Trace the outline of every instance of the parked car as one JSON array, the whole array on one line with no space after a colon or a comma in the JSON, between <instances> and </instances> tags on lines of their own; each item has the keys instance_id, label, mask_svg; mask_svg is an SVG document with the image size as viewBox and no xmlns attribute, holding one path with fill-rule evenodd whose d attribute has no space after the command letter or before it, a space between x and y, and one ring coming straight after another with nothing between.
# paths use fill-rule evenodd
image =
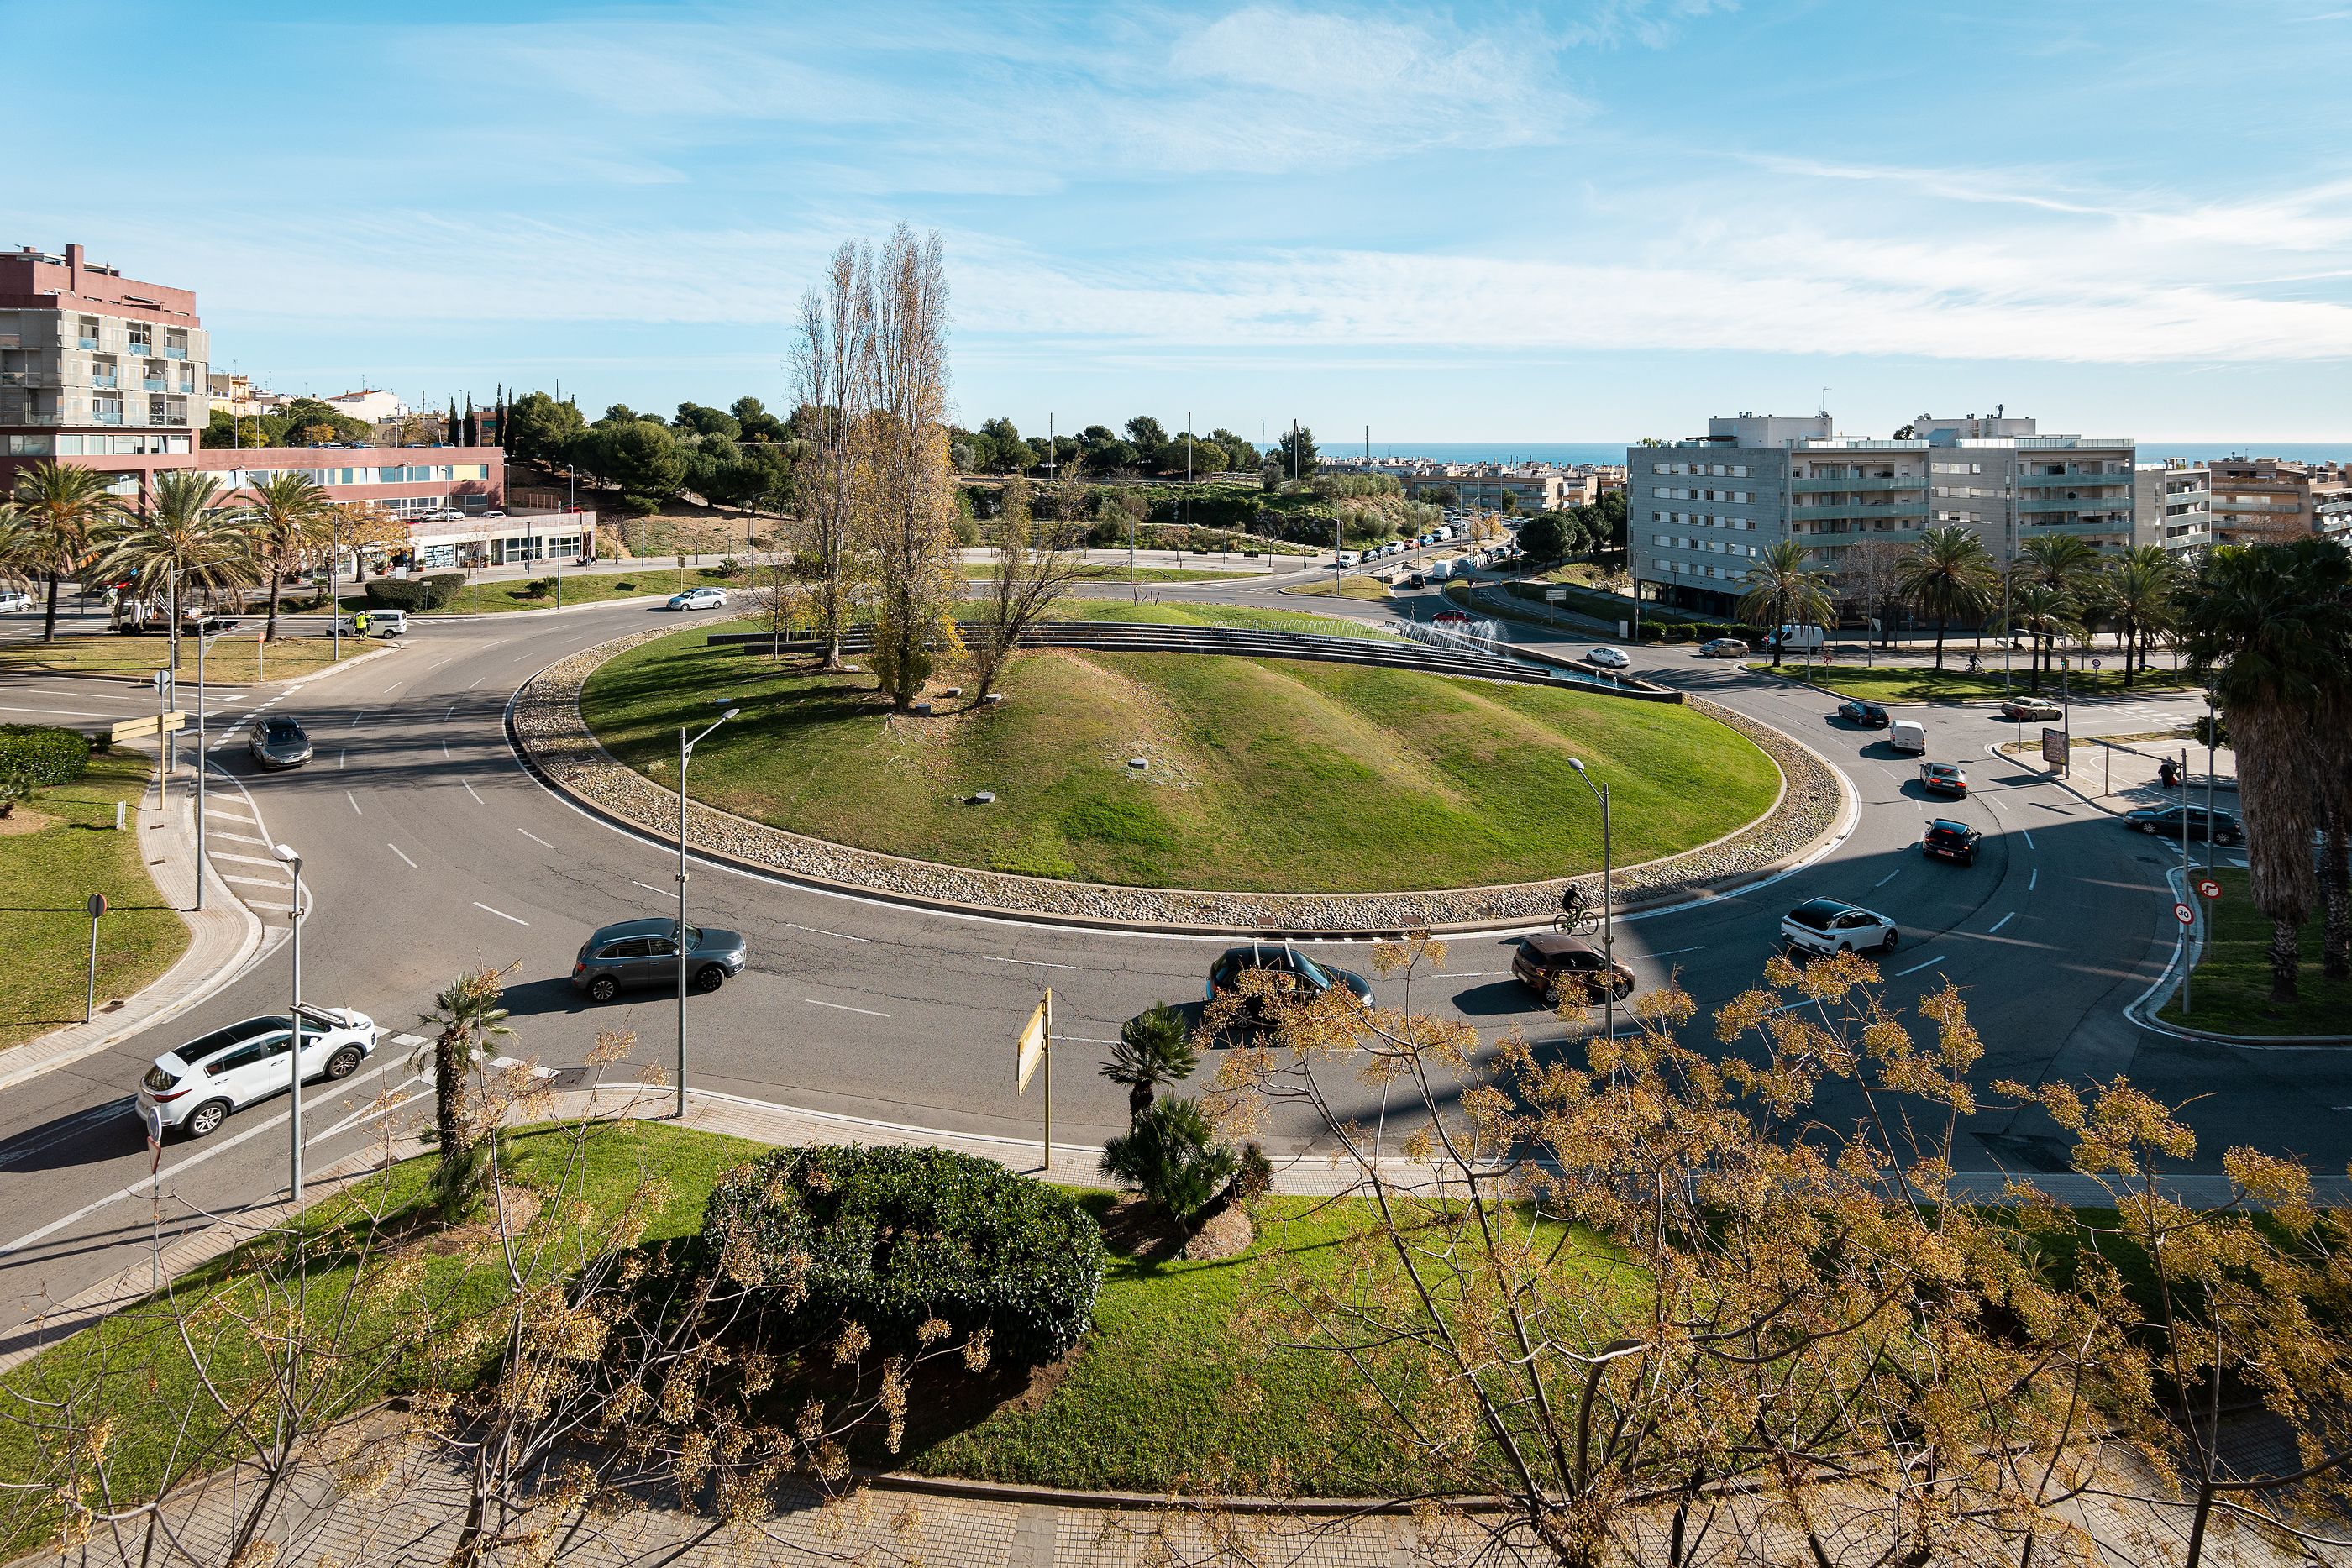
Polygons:
<instances>
[{"instance_id":1,"label":"parked car","mask_svg":"<svg viewBox=\"0 0 2352 1568\"><path fill-rule=\"evenodd\" d=\"M1272 975L1275 990L1319 995L1339 986L1368 1006L1373 997L1368 981L1353 971L1320 964L1286 943L1253 943L1226 949L1209 967L1204 996L1209 1002L1240 988L1243 975L1260 969ZM1268 1025L1262 1002L1253 999L1242 1008L1241 1028L1254 1033Z\"/></svg>"},{"instance_id":2,"label":"parked car","mask_svg":"<svg viewBox=\"0 0 2352 1568\"><path fill-rule=\"evenodd\" d=\"M0 591L0 612L29 610L35 607L35 601L30 594L23 591Z\"/></svg>"},{"instance_id":3,"label":"parked car","mask_svg":"<svg viewBox=\"0 0 2352 1568\"><path fill-rule=\"evenodd\" d=\"M1965 798L1969 786L1967 777L1960 765L1949 762L1922 761L1919 767L1919 778L1922 788L1930 792Z\"/></svg>"},{"instance_id":4,"label":"parked car","mask_svg":"<svg viewBox=\"0 0 2352 1568\"><path fill-rule=\"evenodd\" d=\"M2175 803L2141 808L2126 813L2122 820L2127 825L2140 832L2179 839L2183 832L2183 813L2187 816L2187 831L2191 843L2203 843L2207 837L2206 810L2203 806ZM2216 810L2212 814L2211 842L2221 845L2239 845L2246 841L2242 824L2235 815Z\"/></svg>"},{"instance_id":5,"label":"parked car","mask_svg":"<svg viewBox=\"0 0 2352 1568\"><path fill-rule=\"evenodd\" d=\"M288 715L268 715L257 719L253 726L248 743L248 753L257 766L265 769L278 770L299 767L312 758L312 742L299 721Z\"/></svg>"},{"instance_id":6,"label":"parked car","mask_svg":"<svg viewBox=\"0 0 2352 1568\"><path fill-rule=\"evenodd\" d=\"M1466 629L1470 622L1469 616L1464 612L1450 609L1438 612L1433 618L1433 625L1455 629Z\"/></svg>"},{"instance_id":7,"label":"parked car","mask_svg":"<svg viewBox=\"0 0 2352 1568\"><path fill-rule=\"evenodd\" d=\"M2003 719L2020 723L2057 721L2063 716L2063 709L2057 705L2037 697L2016 697L2005 701L2000 706Z\"/></svg>"},{"instance_id":8,"label":"parked car","mask_svg":"<svg viewBox=\"0 0 2352 1568\"><path fill-rule=\"evenodd\" d=\"M674 985L678 972L677 921L656 917L625 921L600 927L580 947L571 977L572 986L597 1004L610 1001L625 988ZM700 991L715 991L744 968L747 956L743 936L731 930L688 925L687 968L689 985Z\"/></svg>"},{"instance_id":9,"label":"parked car","mask_svg":"<svg viewBox=\"0 0 2352 1568\"><path fill-rule=\"evenodd\" d=\"M1925 857L1948 860L1962 865L1974 865L1978 855L1982 836L1979 831L1966 823L1938 819L1930 821L1923 836L1921 847Z\"/></svg>"},{"instance_id":10,"label":"parked car","mask_svg":"<svg viewBox=\"0 0 2352 1568\"><path fill-rule=\"evenodd\" d=\"M142 1119L154 1118L165 1132L180 1131L195 1139L210 1134L233 1112L290 1088L293 1026L288 1015L263 1015L218 1030L157 1057L142 1078L135 1103ZM376 1048L380 1031L372 1018L353 1010L304 1008L300 1014L300 1057L304 1082L347 1079Z\"/></svg>"},{"instance_id":11,"label":"parked car","mask_svg":"<svg viewBox=\"0 0 2352 1568\"><path fill-rule=\"evenodd\" d=\"M1622 963L1612 965L1599 948L1582 938L1560 933L1544 933L1522 938L1512 960L1512 975L1549 1004L1580 994L1592 999L1601 999L1604 972L1609 976L1608 989L1621 1001L1635 988L1636 979L1630 968Z\"/></svg>"},{"instance_id":12,"label":"parked car","mask_svg":"<svg viewBox=\"0 0 2352 1568\"><path fill-rule=\"evenodd\" d=\"M720 608L724 606L726 598L724 590L715 587L698 587L675 593L667 602L667 608L672 611L690 611Z\"/></svg>"},{"instance_id":13,"label":"parked car","mask_svg":"<svg viewBox=\"0 0 2352 1568\"><path fill-rule=\"evenodd\" d=\"M1622 650L1609 646L1599 646L1591 650L1586 656L1587 662L1599 667L1615 670L1630 669L1632 661Z\"/></svg>"},{"instance_id":14,"label":"parked car","mask_svg":"<svg viewBox=\"0 0 2352 1568\"><path fill-rule=\"evenodd\" d=\"M1833 899L1816 897L1795 907L1782 920L1780 929L1785 943L1805 951L1826 956L1851 951L1892 952L1899 943L1899 930L1891 917Z\"/></svg>"},{"instance_id":15,"label":"parked car","mask_svg":"<svg viewBox=\"0 0 2352 1568\"><path fill-rule=\"evenodd\" d=\"M1745 658L1750 652L1748 644L1741 640L1725 637L1709 640L1696 650L1699 656L1712 658Z\"/></svg>"},{"instance_id":16,"label":"parked car","mask_svg":"<svg viewBox=\"0 0 2352 1568\"><path fill-rule=\"evenodd\" d=\"M1887 709L1879 704L1858 700L1850 700L1841 704L1836 711L1838 718L1851 724L1866 728L1885 728L1889 727L1891 718Z\"/></svg>"},{"instance_id":17,"label":"parked car","mask_svg":"<svg viewBox=\"0 0 2352 1568\"><path fill-rule=\"evenodd\" d=\"M1360 558L1356 552L1343 550L1337 553L1335 557L1335 565L1341 567L1352 566L1358 564Z\"/></svg>"},{"instance_id":18,"label":"parked car","mask_svg":"<svg viewBox=\"0 0 2352 1568\"><path fill-rule=\"evenodd\" d=\"M1924 726L1916 720L1894 720L1890 725L1887 744L1890 749L1899 753L1924 755L1928 746Z\"/></svg>"},{"instance_id":19,"label":"parked car","mask_svg":"<svg viewBox=\"0 0 2352 1568\"><path fill-rule=\"evenodd\" d=\"M352 629L360 635L384 638L395 638L404 635L406 629L406 612L401 609L371 609L354 613Z\"/></svg>"}]
</instances>

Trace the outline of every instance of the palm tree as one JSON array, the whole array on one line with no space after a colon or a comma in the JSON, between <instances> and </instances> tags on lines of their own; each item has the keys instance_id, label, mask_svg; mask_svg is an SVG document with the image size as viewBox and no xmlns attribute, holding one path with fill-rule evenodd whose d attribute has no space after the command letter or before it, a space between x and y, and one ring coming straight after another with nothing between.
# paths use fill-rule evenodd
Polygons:
<instances>
[{"instance_id":1,"label":"palm tree","mask_svg":"<svg viewBox=\"0 0 2352 1568\"><path fill-rule=\"evenodd\" d=\"M434 1074L436 1126L439 1160L432 1185L436 1203L445 1216L455 1216L478 1186L488 1152L484 1133L466 1106L466 1083L478 1054L490 1040L513 1034L506 1023L509 1012L501 1006L503 972L486 969L465 972L436 996L432 1010L419 1015L420 1024L432 1027L434 1037L417 1051L408 1066L414 1071L429 1058Z\"/></svg>"},{"instance_id":2,"label":"palm tree","mask_svg":"<svg viewBox=\"0 0 2352 1568\"><path fill-rule=\"evenodd\" d=\"M1123 1024L1109 1060L1100 1070L1102 1075L1129 1089L1130 1123L1138 1121L1150 1109L1159 1088L1187 1079L1197 1064L1197 1052L1188 1040L1181 1013L1162 1001Z\"/></svg>"},{"instance_id":3,"label":"palm tree","mask_svg":"<svg viewBox=\"0 0 2352 1568\"><path fill-rule=\"evenodd\" d=\"M2036 582L2011 591L2008 631L2023 630L2033 636L2035 656L2031 665L2032 689L2039 692L2045 664L2043 650L2052 641L2074 630L2074 602L2062 592Z\"/></svg>"},{"instance_id":4,"label":"palm tree","mask_svg":"<svg viewBox=\"0 0 2352 1568\"><path fill-rule=\"evenodd\" d=\"M79 577L85 572L92 537L121 515L121 506L109 491L109 478L95 469L68 466L47 460L18 474L15 495L17 509L44 539L40 569L47 577L43 642L54 642L61 580L68 574Z\"/></svg>"},{"instance_id":5,"label":"palm tree","mask_svg":"<svg viewBox=\"0 0 2352 1568\"><path fill-rule=\"evenodd\" d=\"M1994 562L1975 533L1962 525L1949 525L1926 530L1900 569L1898 579L1905 598L1923 614L1935 616L1937 623L1935 670L1942 672L1946 632L1951 620L1979 620L1990 603L1997 575Z\"/></svg>"},{"instance_id":6,"label":"palm tree","mask_svg":"<svg viewBox=\"0 0 2352 1568\"><path fill-rule=\"evenodd\" d=\"M282 471L250 488L252 499L243 509L257 559L267 567L269 602L264 641L275 641L282 580L286 571L306 557L331 505L326 490L298 470Z\"/></svg>"},{"instance_id":7,"label":"palm tree","mask_svg":"<svg viewBox=\"0 0 2352 1568\"><path fill-rule=\"evenodd\" d=\"M2140 669L2145 667L2147 640L2177 623L2181 571L2161 546L2136 547L2119 558L2105 578L2109 610L2123 628L2125 685L2134 684L2136 653Z\"/></svg>"},{"instance_id":8,"label":"palm tree","mask_svg":"<svg viewBox=\"0 0 2352 1568\"><path fill-rule=\"evenodd\" d=\"M2083 600L2085 586L2097 576L2101 560L2097 549L2077 536L2042 535L2024 540L2009 567L2013 594L2019 585L2044 587L2069 600ZM2036 641L2036 690L2041 674L2046 674L2054 656L2055 632ZM2088 624L2089 615L2068 617L2070 627L2076 620Z\"/></svg>"},{"instance_id":9,"label":"palm tree","mask_svg":"<svg viewBox=\"0 0 2352 1568\"><path fill-rule=\"evenodd\" d=\"M2312 717L2315 711L2352 712L2343 696L2352 642L2352 559L2334 541L2314 537L2278 546L2225 546L2211 551L2183 620L2191 667L2212 683L2237 758L2253 902L2274 926L2269 951L2273 1007L2292 1006L2298 995L2299 933L2316 894L2313 838L2319 825L2328 760Z\"/></svg>"},{"instance_id":10,"label":"palm tree","mask_svg":"<svg viewBox=\"0 0 2352 1568\"><path fill-rule=\"evenodd\" d=\"M47 558L46 538L41 531L27 520L14 501L0 499L0 587L28 590L42 570Z\"/></svg>"},{"instance_id":11,"label":"palm tree","mask_svg":"<svg viewBox=\"0 0 2352 1568\"><path fill-rule=\"evenodd\" d=\"M255 576L250 541L236 517L215 506L221 493L220 480L191 469L163 474L156 486L156 504L151 514L121 516L93 538L100 550L93 569L105 576L134 579L143 592L160 589L168 593L172 668L178 669L182 592L187 589L217 590L251 582Z\"/></svg>"},{"instance_id":12,"label":"palm tree","mask_svg":"<svg viewBox=\"0 0 2352 1568\"><path fill-rule=\"evenodd\" d=\"M1784 649L1777 629L1792 624L1812 624L1828 621L1834 609L1805 548L1792 539L1783 538L1767 547L1741 578L1746 590L1738 610L1743 621L1774 627L1773 667L1781 665Z\"/></svg>"}]
</instances>

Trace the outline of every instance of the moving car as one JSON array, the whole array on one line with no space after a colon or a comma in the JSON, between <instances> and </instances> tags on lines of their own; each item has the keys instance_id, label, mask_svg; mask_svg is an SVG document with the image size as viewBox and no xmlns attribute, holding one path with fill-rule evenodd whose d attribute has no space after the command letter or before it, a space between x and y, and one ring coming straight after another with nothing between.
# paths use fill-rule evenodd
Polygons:
<instances>
[{"instance_id":1,"label":"moving car","mask_svg":"<svg viewBox=\"0 0 2352 1568\"><path fill-rule=\"evenodd\" d=\"M1713 639L1702 644L1697 651L1698 656L1713 658L1738 658L1747 656L1750 651L1748 643L1740 640L1727 637Z\"/></svg>"},{"instance_id":2,"label":"moving car","mask_svg":"<svg viewBox=\"0 0 2352 1568\"><path fill-rule=\"evenodd\" d=\"M1586 656L1587 662L1599 667L1618 670L1630 669L1632 660L1622 650L1609 646L1599 646L1591 650Z\"/></svg>"},{"instance_id":3,"label":"moving car","mask_svg":"<svg viewBox=\"0 0 2352 1568\"><path fill-rule=\"evenodd\" d=\"M1444 610L1433 616L1432 625L1457 628L1466 628L1471 621L1465 612L1456 610Z\"/></svg>"},{"instance_id":4,"label":"moving car","mask_svg":"<svg viewBox=\"0 0 2352 1568\"><path fill-rule=\"evenodd\" d=\"M1824 628L1815 625L1783 624L1778 632L1767 637L1767 645L1788 651L1820 651L1827 641Z\"/></svg>"},{"instance_id":5,"label":"moving car","mask_svg":"<svg viewBox=\"0 0 2352 1568\"><path fill-rule=\"evenodd\" d=\"M158 1057L142 1078L135 1103L142 1119L155 1118L164 1131L179 1130L196 1139L214 1132L231 1113L291 1087L291 1023L288 1015L263 1015L218 1030ZM380 1031L372 1018L352 1010L307 1008L300 1009L302 1081L338 1082L349 1077L376 1048Z\"/></svg>"},{"instance_id":6,"label":"moving car","mask_svg":"<svg viewBox=\"0 0 2352 1568\"><path fill-rule=\"evenodd\" d=\"M1938 819L1930 821L1923 836L1921 847L1925 857L1945 859L1965 866L1975 864L1982 837L1979 831L1966 823Z\"/></svg>"},{"instance_id":7,"label":"moving car","mask_svg":"<svg viewBox=\"0 0 2352 1568\"><path fill-rule=\"evenodd\" d=\"M1783 918L1780 928L1784 942L1801 950L1821 955L1865 951L1892 952L1899 943L1899 930L1891 917L1833 899L1815 898L1800 904Z\"/></svg>"},{"instance_id":8,"label":"moving car","mask_svg":"<svg viewBox=\"0 0 2352 1568\"><path fill-rule=\"evenodd\" d=\"M674 594L667 602L667 608L673 611L688 611L719 608L724 606L726 601L724 590L715 587L698 587Z\"/></svg>"},{"instance_id":9,"label":"moving car","mask_svg":"<svg viewBox=\"0 0 2352 1568\"><path fill-rule=\"evenodd\" d=\"M1850 700L1841 704L1836 711L1838 717L1845 722L1867 728L1885 728L1889 727L1891 718L1887 709L1879 704L1859 700Z\"/></svg>"},{"instance_id":10,"label":"moving car","mask_svg":"<svg viewBox=\"0 0 2352 1568\"><path fill-rule=\"evenodd\" d=\"M1890 723L1887 744L1890 749L1899 753L1924 755L1927 747L1927 735L1923 725L1914 720L1896 720Z\"/></svg>"},{"instance_id":11,"label":"moving car","mask_svg":"<svg viewBox=\"0 0 2352 1568\"><path fill-rule=\"evenodd\" d=\"M272 715L261 716L253 726L247 747L254 763L266 769L285 769L301 766L312 758L312 742L301 724L289 715Z\"/></svg>"},{"instance_id":12,"label":"moving car","mask_svg":"<svg viewBox=\"0 0 2352 1568\"><path fill-rule=\"evenodd\" d=\"M22 591L0 591L0 612L28 610L34 607L35 601L30 594Z\"/></svg>"},{"instance_id":13,"label":"moving car","mask_svg":"<svg viewBox=\"0 0 2352 1568\"><path fill-rule=\"evenodd\" d=\"M1609 991L1621 1001L1635 988L1635 977L1625 964L1611 964L1600 948L1580 937L1560 933L1545 933L1522 939L1512 960L1512 975L1548 1003L1582 996L1597 1001L1601 998L1603 972L1610 976Z\"/></svg>"},{"instance_id":14,"label":"moving car","mask_svg":"<svg viewBox=\"0 0 2352 1568\"><path fill-rule=\"evenodd\" d=\"M1270 973L1276 991L1322 994L1339 986L1368 1006L1372 999L1370 983L1353 971L1320 964L1286 943L1253 943L1226 949L1209 967L1205 995L1208 1001L1239 989L1243 975L1254 970ZM1263 1004L1254 998L1243 1006L1243 1028L1252 1030L1262 1030L1267 1023Z\"/></svg>"},{"instance_id":15,"label":"moving car","mask_svg":"<svg viewBox=\"0 0 2352 1568\"><path fill-rule=\"evenodd\" d=\"M2126 813L2122 819L2126 825L2143 833L2157 834L2178 840L2183 832L2183 813L2187 818L2187 833L2191 843L2203 843L2207 838L2206 810L2202 805L2184 805L2176 803L2141 808ZM2211 843L2225 845L2242 845L2245 837L2242 825L2235 815L2216 810L2212 814Z\"/></svg>"},{"instance_id":16,"label":"moving car","mask_svg":"<svg viewBox=\"0 0 2352 1568\"><path fill-rule=\"evenodd\" d=\"M354 613L353 629L359 634L371 637L395 638L404 635L406 630L406 612L402 609L372 609Z\"/></svg>"},{"instance_id":17,"label":"moving car","mask_svg":"<svg viewBox=\"0 0 2352 1568\"><path fill-rule=\"evenodd\" d=\"M1959 765L1948 762L1923 761L1918 768L1921 787L1930 792L1965 797L1969 788L1967 777Z\"/></svg>"},{"instance_id":18,"label":"moving car","mask_svg":"<svg viewBox=\"0 0 2352 1568\"><path fill-rule=\"evenodd\" d=\"M677 921L656 917L625 921L600 927L580 947L571 976L572 986L597 1004L610 1001L625 988L674 985L678 972ZM747 954L744 937L735 931L688 925L687 967L689 986L700 991L716 991L745 967Z\"/></svg>"},{"instance_id":19,"label":"moving car","mask_svg":"<svg viewBox=\"0 0 2352 1568\"><path fill-rule=\"evenodd\" d=\"M2044 722L2060 720L2063 716L2062 708L2057 705L2037 697L2018 697L2004 701L2000 706L2000 714L2004 719L2013 722Z\"/></svg>"}]
</instances>

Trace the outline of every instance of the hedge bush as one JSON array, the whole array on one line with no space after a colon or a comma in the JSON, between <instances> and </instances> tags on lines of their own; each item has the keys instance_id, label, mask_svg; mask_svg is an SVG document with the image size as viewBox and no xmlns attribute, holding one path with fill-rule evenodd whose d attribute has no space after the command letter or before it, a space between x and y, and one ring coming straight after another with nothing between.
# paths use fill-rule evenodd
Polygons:
<instances>
[{"instance_id":1,"label":"hedge bush","mask_svg":"<svg viewBox=\"0 0 2352 1568\"><path fill-rule=\"evenodd\" d=\"M72 728L29 725L0 724L0 770L20 770L34 789L47 788L76 781L86 772L92 747L90 738Z\"/></svg>"},{"instance_id":2,"label":"hedge bush","mask_svg":"<svg viewBox=\"0 0 2352 1568\"><path fill-rule=\"evenodd\" d=\"M862 1322L879 1345L908 1346L921 1322L937 1316L959 1336L986 1329L995 1360L1034 1364L1057 1359L1086 1335L1105 1268L1098 1225L1073 1197L976 1156L934 1148L814 1146L775 1151L728 1175L709 1199L702 1236L708 1258L747 1245L772 1280L794 1275L805 1281L807 1293L793 1315L796 1332L824 1333L845 1319Z\"/></svg>"},{"instance_id":3,"label":"hedge bush","mask_svg":"<svg viewBox=\"0 0 2352 1568\"><path fill-rule=\"evenodd\" d=\"M454 602L467 580L463 572L443 572L404 580L372 580L365 584L364 592L371 607L422 611L438 609Z\"/></svg>"}]
</instances>

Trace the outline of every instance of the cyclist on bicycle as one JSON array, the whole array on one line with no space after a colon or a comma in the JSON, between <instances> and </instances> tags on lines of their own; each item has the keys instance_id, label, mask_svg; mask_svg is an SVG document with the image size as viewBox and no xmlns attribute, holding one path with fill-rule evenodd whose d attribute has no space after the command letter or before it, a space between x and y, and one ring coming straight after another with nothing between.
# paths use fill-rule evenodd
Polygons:
<instances>
[{"instance_id":1,"label":"cyclist on bicycle","mask_svg":"<svg viewBox=\"0 0 2352 1568\"><path fill-rule=\"evenodd\" d=\"M1562 923L1571 926L1581 920L1586 911L1586 897L1580 884L1570 883L1563 893L1560 903Z\"/></svg>"}]
</instances>

